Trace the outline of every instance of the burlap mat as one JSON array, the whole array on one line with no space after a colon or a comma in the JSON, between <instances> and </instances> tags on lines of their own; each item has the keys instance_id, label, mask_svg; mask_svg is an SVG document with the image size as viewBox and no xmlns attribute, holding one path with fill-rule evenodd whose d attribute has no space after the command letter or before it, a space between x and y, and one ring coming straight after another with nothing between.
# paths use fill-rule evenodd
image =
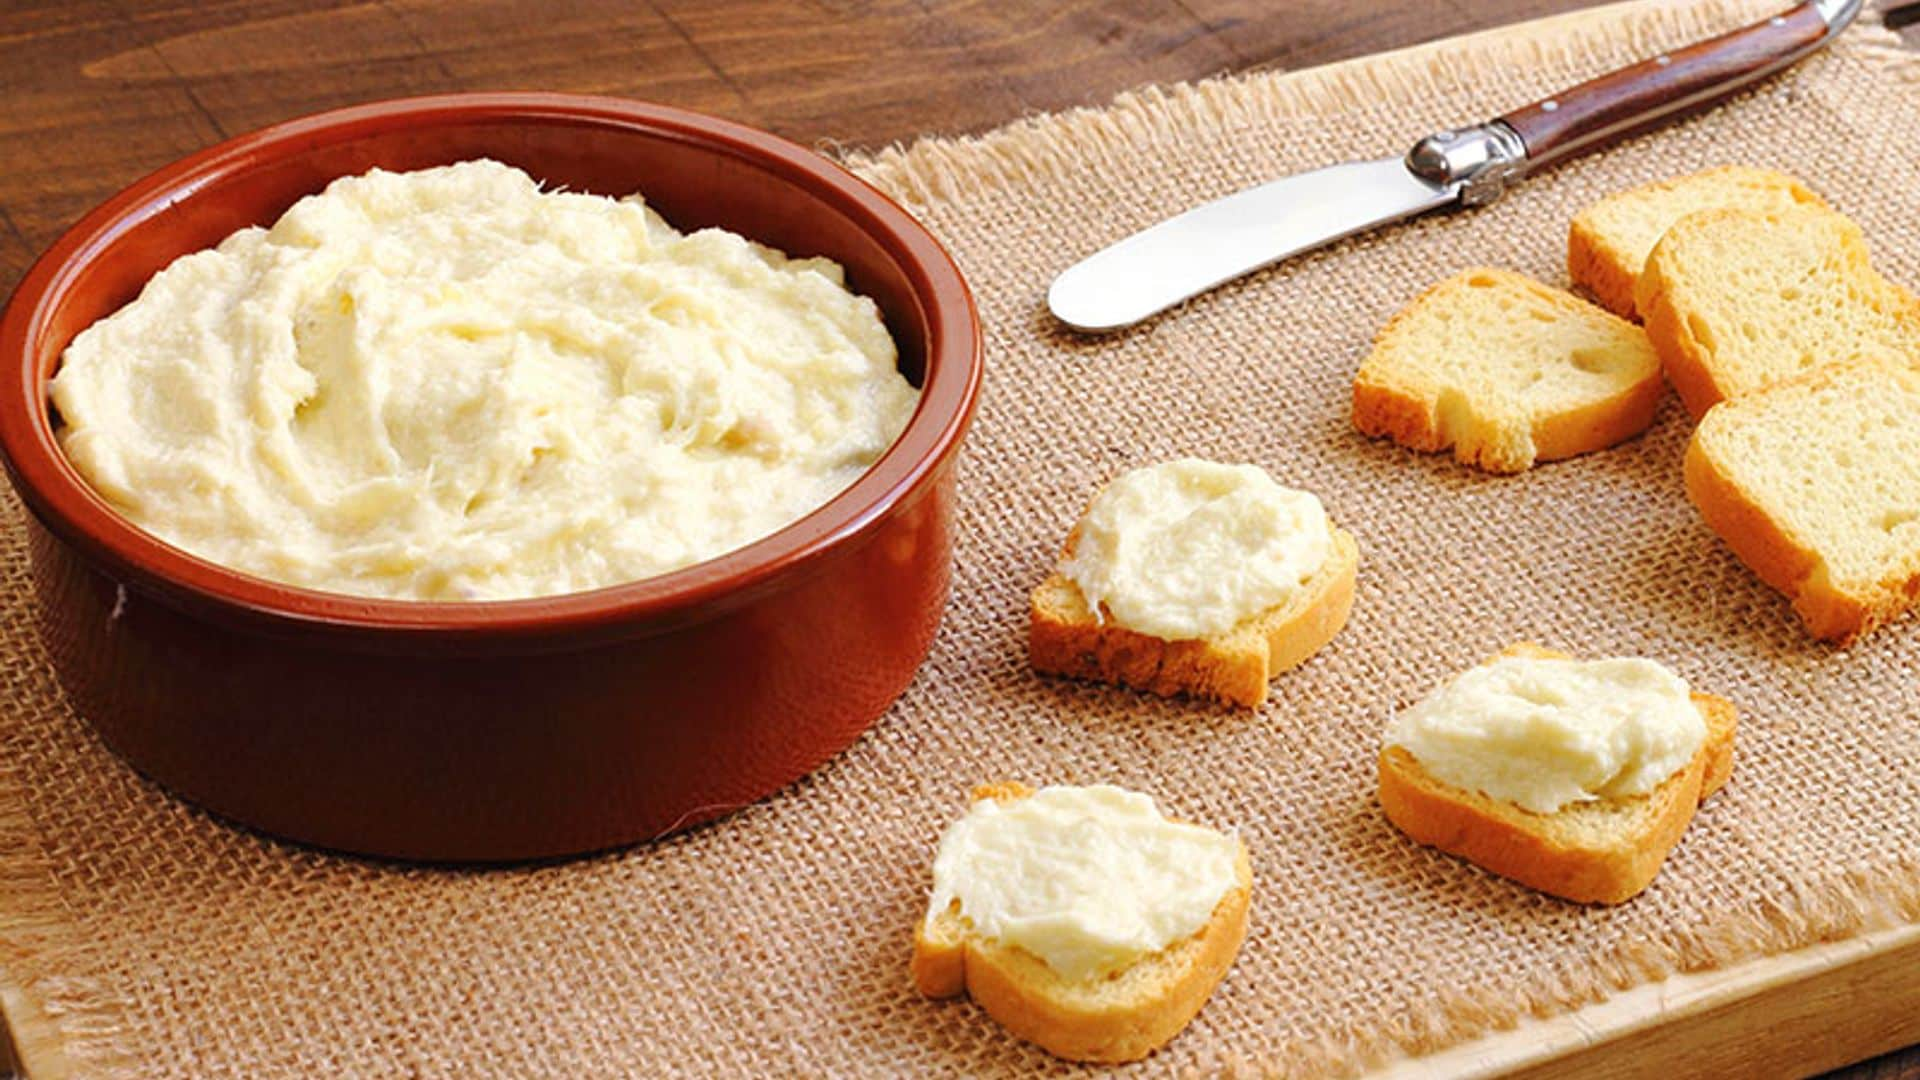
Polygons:
<instances>
[{"instance_id":1,"label":"burlap mat","mask_svg":"<svg viewBox=\"0 0 1920 1080\"><path fill-rule=\"evenodd\" d=\"M1176 814L1242 831L1257 873L1250 939L1223 986L1189 1031L1138 1071L1330 1071L1469 1038L1526 1012L1557 1012L1676 969L1708 967L1920 915L1920 622L1906 621L1843 653L1808 641L1787 606L1735 563L1683 500L1678 465L1688 425L1671 402L1649 435L1610 452L1500 480L1358 437L1347 422L1348 381L1374 329L1421 287L1471 262L1502 264L1559 282L1566 220L1583 202L1628 185L1728 161L1788 166L1863 223L1894 278L1920 283L1920 65L1868 28L1726 109L1532 181L1496 207L1383 232L1239 284L1128 336L1094 342L1059 335L1039 306L1045 282L1069 261L1173 210L1295 168L1393 151L1428 129L1491 114L1592 74L1738 23L1776 2L1634 6L1298 75L1263 75L1128 97L1108 109L1032 120L978 140L931 142L857 163L945 238L976 287L989 337L990 379L965 466L955 601L928 665L897 708L840 759L778 797L672 841L584 861L477 873L398 868L292 848L227 827L169 798L111 758L64 705L31 632L17 505L7 503L0 589L0 671L10 712L0 733L0 955L8 1012L39 1071L160 1076L772 1074L917 1074L1046 1069L1050 1060L1007 1037L970 1004L920 1001L906 979L909 931L925 900L931 843L975 781L1118 782L1151 792ZM1519 637L1583 652L1651 654L1744 708L1737 768L1648 892L1620 910L1591 910L1548 899L1404 842L1373 803L1373 756L1385 717L1445 676ZM1284 481L1316 490L1365 552L1353 622L1319 658L1279 680L1268 708L1246 715L1033 677L1023 662L1024 601L1093 485L1127 467L1185 453L1259 462Z\"/></svg>"}]
</instances>

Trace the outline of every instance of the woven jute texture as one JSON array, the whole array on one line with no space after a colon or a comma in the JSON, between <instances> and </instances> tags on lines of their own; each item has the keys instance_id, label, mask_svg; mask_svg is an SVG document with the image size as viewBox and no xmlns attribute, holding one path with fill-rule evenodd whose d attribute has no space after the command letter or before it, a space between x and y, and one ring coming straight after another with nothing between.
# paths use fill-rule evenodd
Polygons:
<instances>
[{"instance_id":1,"label":"woven jute texture","mask_svg":"<svg viewBox=\"0 0 1920 1080\"><path fill-rule=\"evenodd\" d=\"M931 846L976 781L1115 782L1151 793L1178 816L1240 831L1257 874L1249 941L1195 1024L1137 1072L1325 1072L1471 1038L1526 1013L1553 1014L1650 979L1920 917L1920 621L1901 622L1842 652L1807 640L1786 602L1757 583L1701 523L1680 488L1686 417L1669 401L1650 433L1613 450L1503 480L1357 436L1348 419L1349 380L1375 329L1422 287L1470 263L1504 265L1559 283L1567 219L1581 204L1632 184L1730 161L1791 167L1864 225L1891 277L1920 284L1920 76L1881 28L1858 28L1825 54L1715 112L1530 181L1497 206L1393 228L1253 277L1123 336L1092 341L1060 333L1042 310L1044 283L1071 261L1178 208L1305 166L1390 152L1424 131L1497 112L1593 74L1751 19L1769 5L1719 1L1615 9L1296 75L1259 75L1129 96L1106 109L1025 120L981 139L927 142L854 162L943 236L976 287L989 340L989 381L964 466L955 600L926 667L900 703L849 751L791 790L682 837L600 857L532 867L454 872L371 863L290 847L225 826L170 798L112 758L64 704L32 634L18 506L6 507L0 579L0 943L7 1007L30 1059L46 1071L171 1077L989 1073L1057 1068L964 1002L920 1001L906 978L910 931L926 900ZM1385 719L1439 681L1517 638L1583 653L1652 655L1744 710L1736 768L1646 894L1618 909L1588 909L1541 896L1404 841L1375 805L1373 760ZM1268 707L1245 714L1033 676L1023 661L1026 597L1094 487L1122 469L1186 453L1251 463L1318 494L1364 549L1353 621L1320 656L1276 681Z\"/></svg>"}]
</instances>

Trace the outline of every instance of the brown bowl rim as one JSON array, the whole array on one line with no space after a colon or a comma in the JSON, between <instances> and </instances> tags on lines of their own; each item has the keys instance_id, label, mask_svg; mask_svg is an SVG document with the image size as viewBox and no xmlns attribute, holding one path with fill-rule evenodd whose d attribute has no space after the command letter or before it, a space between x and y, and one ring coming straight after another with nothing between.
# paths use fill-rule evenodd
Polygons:
<instances>
[{"instance_id":1,"label":"brown bowl rim","mask_svg":"<svg viewBox=\"0 0 1920 1080\"><path fill-rule=\"evenodd\" d=\"M777 135L691 110L619 98L551 92L473 92L384 100L304 116L232 138L167 165L112 196L65 232L27 271L0 318L0 451L17 492L50 531L114 577L195 614L254 631L362 645L497 643L575 645L671 629L745 602L857 536L924 485L956 449L971 420L983 372L982 341L973 297L954 260L924 226L886 195L831 161ZM901 437L855 483L806 517L740 548L668 574L591 591L507 601L423 602L359 597L280 584L220 566L174 547L136 527L99 497L75 471L54 439L45 387L52 374L31 359L47 316L82 268L112 245L127 228L167 209L172 196L285 153L401 128L512 118L639 128L744 158L828 203L864 228L901 261L930 331L920 401Z\"/></svg>"}]
</instances>

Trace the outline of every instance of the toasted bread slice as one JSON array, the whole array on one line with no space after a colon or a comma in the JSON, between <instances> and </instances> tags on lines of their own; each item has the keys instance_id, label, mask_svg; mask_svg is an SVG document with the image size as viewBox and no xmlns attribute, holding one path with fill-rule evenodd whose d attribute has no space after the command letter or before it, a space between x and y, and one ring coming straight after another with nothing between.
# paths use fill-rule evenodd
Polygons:
<instances>
[{"instance_id":1,"label":"toasted bread slice","mask_svg":"<svg viewBox=\"0 0 1920 1080\"><path fill-rule=\"evenodd\" d=\"M1125 1062L1143 1058L1173 1038L1191 1021L1225 975L1246 936L1252 877L1249 857L1241 843L1235 869L1238 882L1218 903L1209 921L1195 935L1105 978L1070 981L1028 951L983 937L954 909L916 927L911 969L916 988L929 997L944 998L967 994L1008 1031L1065 1059L1094 1062ZM977 787L972 799L1018 800L1032 793L1017 782Z\"/></svg>"},{"instance_id":2,"label":"toasted bread slice","mask_svg":"<svg viewBox=\"0 0 1920 1080\"><path fill-rule=\"evenodd\" d=\"M1684 475L1689 498L1736 555L1770 585L1788 595L1811 633L1823 639L1849 641L1911 608L1920 597L1920 372L1896 360L1864 358L1836 365L1714 407L1696 429L1685 459Z\"/></svg>"},{"instance_id":3,"label":"toasted bread slice","mask_svg":"<svg viewBox=\"0 0 1920 1080\"><path fill-rule=\"evenodd\" d=\"M1300 664L1326 644L1345 625L1352 607L1359 555L1355 539L1342 529L1332 528L1332 547L1322 568L1287 602L1244 620L1225 633L1191 640L1169 640L1121 627L1108 618L1096 618L1079 586L1058 571L1032 592L1030 610L1029 657L1036 671L1129 686L1163 696L1188 695L1252 708L1265 702L1272 677ZM1071 556L1079 535L1077 527L1069 536L1064 554Z\"/></svg>"},{"instance_id":4,"label":"toasted bread slice","mask_svg":"<svg viewBox=\"0 0 1920 1080\"><path fill-rule=\"evenodd\" d=\"M1674 224L1654 248L1640 283L1647 332L1661 359L1667 377L1696 419L1714 404L1859 354L1880 354L1920 358L1920 300L1871 268L1866 240L1857 225L1839 213L1815 206L1776 210L1718 209L1690 214Z\"/></svg>"},{"instance_id":5,"label":"toasted bread slice","mask_svg":"<svg viewBox=\"0 0 1920 1080\"><path fill-rule=\"evenodd\" d=\"M1362 433L1390 438L1413 449L1434 453L1451 447L1457 460L1500 474L1523 471L1538 461L1552 461L1604 448L1641 432L1651 421L1664 390L1655 353L1640 328L1574 296L1502 269L1471 268L1428 289L1383 327L1354 380L1353 421Z\"/></svg>"},{"instance_id":6,"label":"toasted bread slice","mask_svg":"<svg viewBox=\"0 0 1920 1080\"><path fill-rule=\"evenodd\" d=\"M1687 827L1701 801L1722 786L1730 776L1738 711L1725 699L1697 693L1692 698L1706 723L1707 737L1691 762L1647 795L1574 804L1551 814L1537 814L1479 792L1458 788L1432 777L1404 747L1384 747L1379 759L1379 799L1388 819L1412 839L1455 855L1542 892L1578 902L1616 904L1634 897L1650 884ZM1568 654L1522 643L1500 654L1565 659Z\"/></svg>"},{"instance_id":7,"label":"toasted bread slice","mask_svg":"<svg viewBox=\"0 0 1920 1080\"><path fill-rule=\"evenodd\" d=\"M1741 166L1725 166L1637 187L1607 197L1576 214L1569 227L1568 270L1571 281L1587 289L1605 308L1624 318L1637 317L1636 286L1650 253L1667 230L1681 218L1696 211L1726 207L1741 207L1760 210L1826 205L1820 197L1795 178L1774 170Z\"/></svg>"}]
</instances>

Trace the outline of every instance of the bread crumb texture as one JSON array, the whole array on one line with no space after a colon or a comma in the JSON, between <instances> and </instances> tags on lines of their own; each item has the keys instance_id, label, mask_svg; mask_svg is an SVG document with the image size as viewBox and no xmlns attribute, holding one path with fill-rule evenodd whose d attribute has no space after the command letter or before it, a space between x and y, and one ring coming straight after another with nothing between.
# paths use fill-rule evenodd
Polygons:
<instances>
[{"instance_id":1,"label":"bread crumb texture","mask_svg":"<svg viewBox=\"0 0 1920 1080\"><path fill-rule=\"evenodd\" d=\"M1636 302L1636 287L1649 255L1666 231L1681 218L1696 211L1728 207L1762 210L1827 205L1820 197L1798 179L1774 170L1733 164L1619 191L1585 208L1573 218L1569 228L1568 270L1571 281L1590 292L1603 307L1626 319L1641 314Z\"/></svg>"},{"instance_id":2,"label":"bread crumb texture","mask_svg":"<svg viewBox=\"0 0 1920 1080\"><path fill-rule=\"evenodd\" d=\"M1670 383L1696 418L1715 404L1859 355L1891 355L1920 360L1920 300L1872 268L1867 240L1858 226L1842 214L1813 205L1778 210L1720 209L1697 212L1680 219L1655 246L1640 286L1646 327Z\"/></svg>"},{"instance_id":3,"label":"bread crumb texture","mask_svg":"<svg viewBox=\"0 0 1920 1080\"><path fill-rule=\"evenodd\" d=\"M1688 496L1733 552L1770 585L1788 595L1810 631L1818 637L1847 642L1912 608L1920 591L1920 373L1901 359L1864 358L1827 368L1713 408L1697 428L1687 451L1685 471Z\"/></svg>"},{"instance_id":4,"label":"bread crumb texture","mask_svg":"<svg viewBox=\"0 0 1920 1080\"><path fill-rule=\"evenodd\" d=\"M1663 393L1657 356L1640 328L1583 300L1510 271L1485 267L1468 269L1426 290L1382 329L1355 377L1352 418L1357 429L1427 453L1451 449L1457 460L1496 473L1518 473L1541 461L1557 460L1611 446L1647 428Z\"/></svg>"}]
</instances>

